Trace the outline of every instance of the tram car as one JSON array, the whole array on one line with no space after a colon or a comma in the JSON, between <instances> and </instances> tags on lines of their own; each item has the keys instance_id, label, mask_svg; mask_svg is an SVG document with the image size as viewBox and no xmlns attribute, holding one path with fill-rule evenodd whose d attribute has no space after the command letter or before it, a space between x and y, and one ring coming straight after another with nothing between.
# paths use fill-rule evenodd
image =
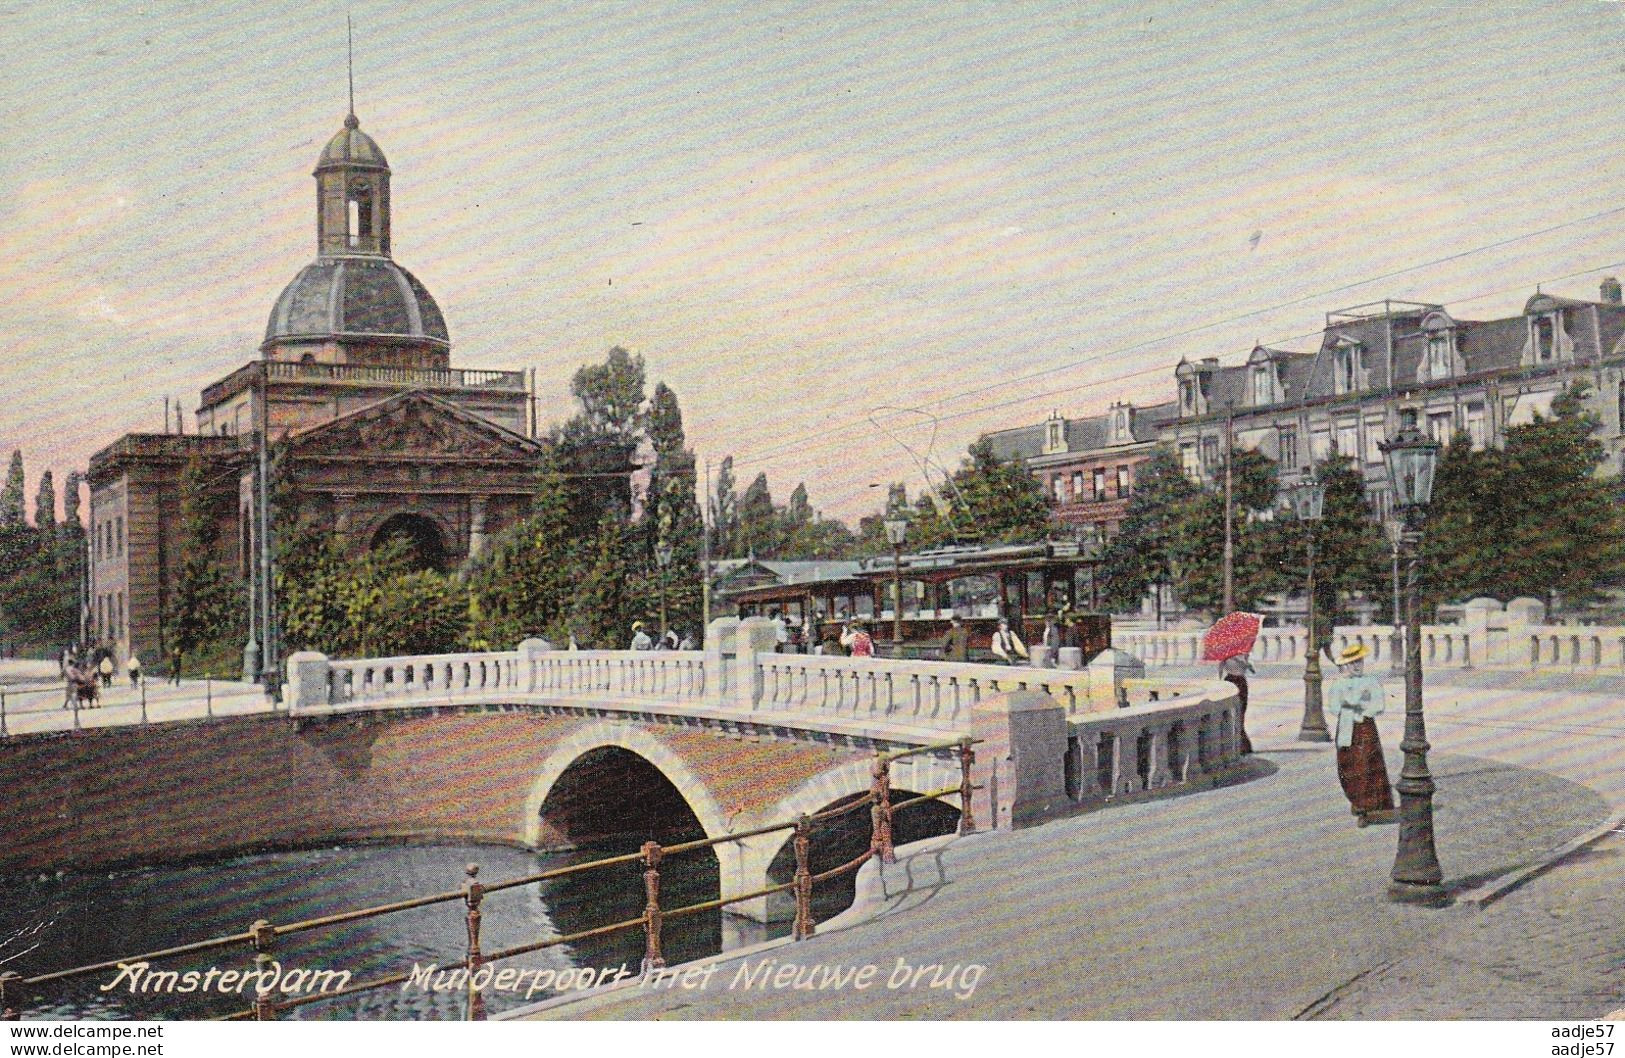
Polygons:
<instances>
[{"instance_id":1,"label":"tram car","mask_svg":"<svg viewBox=\"0 0 1625 1058\"><path fill-rule=\"evenodd\" d=\"M791 634L785 649L806 653L826 637L828 624L843 628L856 619L865 621L881 657L942 658L942 642L955 615L963 621L969 634L971 661L996 661L990 646L1000 618L1006 616L1029 649L1043 641L1046 618L1056 618L1063 646L1082 648L1085 663L1111 644L1110 615L1098 612L1096 577L1098 561L1070 541L988 547L951 547L898 556L862 560L856 570L842 576L747 588L732 596L740 616L781 617ZM892 600L901 594L901 614Z\"/></svg>"}]
</instances>

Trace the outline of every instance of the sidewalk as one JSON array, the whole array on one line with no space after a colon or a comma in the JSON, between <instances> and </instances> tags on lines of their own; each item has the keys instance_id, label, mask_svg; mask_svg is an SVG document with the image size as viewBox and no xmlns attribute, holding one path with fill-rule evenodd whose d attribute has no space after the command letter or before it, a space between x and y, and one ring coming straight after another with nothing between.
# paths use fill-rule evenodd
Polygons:
<instances>
[{"instance_id":1,"label":"sidewalk","mask_svg":"<svg viewBox=\"0 0 1625 1058\"><path fill-rule=\"evenodd\" d=\"M269 711L268 700L259 685L220 680L186 679L179 686L153 679L146 683L147 721L157 722ZM53 668L52 681L0 686L5 695L5 729L9 736L71 730L76 726L73 708L63 708L64 689ZM141 723L141 691L131 686L128 678L115 678L111 688L101 688L98 707L79 706L78 723L81 728L121 726Z\"/></svg>"},{"instance_id":2,"label":"sidewalk","mask_svg":"<svg viewBox=\"0 0 1625 1058\"><path fill-rule=\"evenodd\" d=\"M1625 1004L1625 887L1619 886L1621 843L1612 837L1483 909L1464 903L1441 911L1393 905L1384 898L1398 828L1355 828L1339 788L1330 746L1296 742L1302 683L1268 678L1257 681L1248 727L1258 748L1249 782L1201 793L1124 805L1011 834L976 835L908 856L883 872L889 897L875 918L754 956L728 958L706 991L614 993L555 1008L547 1016L607 1018L992 1018L1201 1019L1597 1017ZM1460 893L1530 863L1598 825L1619 807L1623 781L1601 765L1625 759L1618 694L1439 687L1430 690L1437 838L1446 886ZM879 985L864 991L729 990L739 963L782 962L879 966ZM911 966L980 964L987 968L968 999L940 989L884 987L899 958ZM1381 724L1391 772L1398 772L1398 707ZM1602 791L1579 784L1575 777L1601 778ZM1529 758L1545 758L1546 771L1523 766Z\"/></svg>"}]
</instances>

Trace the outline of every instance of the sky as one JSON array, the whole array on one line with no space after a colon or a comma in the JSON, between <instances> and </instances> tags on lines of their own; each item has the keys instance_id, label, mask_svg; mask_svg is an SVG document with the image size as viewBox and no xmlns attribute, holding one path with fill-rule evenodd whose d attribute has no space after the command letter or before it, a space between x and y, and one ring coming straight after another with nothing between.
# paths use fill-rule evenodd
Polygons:
<instances>
[{"instance_id":1,"label":"sky","mask_svg":"<svg viewBox=\"0 0 1625 1058\"><path fill-rule=\"evenodd\" d=\"M1602 276L1625 273L1625 183L1619 166L1625 74L1625 4L1612 2L1196 3L579 3L148 0L0 0L0 37L9 59L0 110L0 450L23 449L31 480L48 465L60 478L124 432L161 430L166 395L195 410L200 388L254 358L275 296L315 254L313 163L346 114L345 14L354 17L356 114L392 164L393 257L427 284L449 321L454 367L536 369L543 425L570 415L570 374L618 344L645 356L650 378L673 386L702 466L733 454L740 488L764 470L780 503L804 480L815 508L850 521L881 506L888 480L920 487L925 462L954 466L980 432L1174 397L1173 367L1181 357L1242 362L1254 343L1313 349L1326 312L1387 297L1443 303L1464 320L1515 315L1534 289L1592 299Z\"/></svg>"}]
</instances>

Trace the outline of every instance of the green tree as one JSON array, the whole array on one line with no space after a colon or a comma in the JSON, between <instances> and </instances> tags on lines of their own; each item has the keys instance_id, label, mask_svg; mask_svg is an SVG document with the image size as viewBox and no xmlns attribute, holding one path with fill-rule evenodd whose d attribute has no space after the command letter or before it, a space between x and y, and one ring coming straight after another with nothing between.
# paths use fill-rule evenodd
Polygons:
<instances>
[{"instance_id":1,"label":"green tree","mask_svg":"<svg viewBox=\"0 0 1625 1058\"><path fill-rule=\"evenodd\" d=\"M1458 433L1441 454L1435 474L1434 488L1423 545L1424 566L1423 599L1430 610L1445 601L1483 596L1511 598L1504 578L1513 560L1509 552L1518 545L1515 536L1516 512L1507 495L1506 460L1502 451L1490 450L1474 451L1465 433Z\"/></svg>"},{"instance_id":2,"label":"green tree","mask_svg":"<svg viewBox=\"0 0 1625 1058\"><path fill-rule=\"evenodd\" d=\"M1119 533L1108 542L1101 559L1101 592L1106 605L1117 612L1137 610L1142 599L1149 593L1173 583L1176 545L1186 502L1200 492L1185 474L1176 453L1168 446L1160 446L1136 469L1135 484Z\"/></svg>"},{"instance_id":3,"label":"green tree","mask_svg":"<svg viewBox=\"0 0 1625 1058\"><path fill-rule=\"evenodd\" d=\"M636 445L643 416L646 376L644 358L616 345L610 349L603 364L583 365L571 379L571 390L582 409L565 429L572 439L589 439Z\"/></svg>"},{"instance_id":4,"label":"green tree","mask_svg":"<svg viewBox=\"0 0 1625 1058\"><path fill-rule=\"evenodd\" d=\"M1243 449L1234 451L1231 475L1232 523L1232 606L1242 610L1256 609L1265 596L1282 590L1292 583L1280 566L1281 528L1269 516L1276 500L1276 463L1256 451ZM1167 547L1172 563L1173 582L1183 606L1215 613L1223 609L1225 499L1221 487L1189 493L1174 508L1174 531Z\"/></svg>"},{"instance_id":5,"label":"green tree","mask_svg":"<svg viewBox=\"0 0 1625 1058\"><path fill-rule=\"evenodd\" d=\"M955 529L955 536L986 544L1029 542L1044 539L1051 524L1049 505L1042 487L1020 460L1000 461L995 454L990 441L982 437L971 445L945 496L948 506L945 518Z\"/></svg>"},{"instance_id":6,"label":"green tree","mask_svg":"<svg viewBox=\"0 0 1625 1058\"><path fill-rule=\"evenodd\" d=\"M5 485L0 491L0 524L19 524L25 522L25 492L26 486L23 457L20 450L14 450L11 457Z\"/></svg>"},{"instance_id":7,"label":"green tree","mask_svg":"<svg viewBox=\"0 0 1625 1058\"><path fill-rule=\"evenodd\" d=\"M56 498L52 471L48 469L42 473L36 493L34 526L37 530L54 539L57 525L56 516Z\"/></svg>"},{"instance_id":8,"label":"green tree","mask_svg":"<svg viewBox=\"0 0 1625 1058\"><path fill-rule=\"evenodd\" d=\"M539 466L529 516L497 537L469 573L469 633L471 649L508 649L528 636L543 636L562 643L567 633L562 625L568 609L581 550L579 537L572 528L568 480L562 475L558 451L549 447Z\"/></svg>"},{"instance_id":9,"label":"green tree","mask_svg":"<svg viewBox=\"0 0 1625 1058\"><path fill-rule=\"evenodd\" d=\"M650 616L644 599L635 598L632 590L633 568L628 559L626 533L622 524L607 515L599 524L590 543L572 601L568 621L583 646L601 649L625 649L634 618Z\"/></svg>"},{"instance_id":10,"label":"green tree","mask_svg":"<svg viewBox=\"0 0 1625 1058\"><path fill-rule=\"evenodd\" d=\"M758 558L774 558L777 553L779 533L779 521L765 473L759 473L747 488L738 503L737 530L734 546L734 557L753 555Z\"/></svg>"},{"instance_id":11,"label":"green tree","mask_svg":"<svg viewBox=\"0 0 1625 1058\"><path fill-rule=\"evenodd\" d=\"M711 522L713 538L712 555L719 558L731 557L743 554L737 547L738 520L736 486L733 457L729 455L722 460L716 480Z\"/></svg>"}]
</instances>

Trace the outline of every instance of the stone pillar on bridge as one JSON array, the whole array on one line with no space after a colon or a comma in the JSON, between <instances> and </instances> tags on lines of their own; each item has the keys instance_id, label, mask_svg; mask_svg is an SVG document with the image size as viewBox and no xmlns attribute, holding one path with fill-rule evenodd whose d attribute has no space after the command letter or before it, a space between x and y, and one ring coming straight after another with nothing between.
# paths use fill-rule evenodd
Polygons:
<instances>
[{"instance_id":1,"label":"stone pillar on bridge","mask_svg":"<svg viewBox=\"0 0 1625 1058\"><path fill-rule=\"evenodd\" d=\"M1108 648L1097 655L1087 666L1089 677L1089 700L1098 707L1110 707L1125 699L1118 694L1126 679L1144 679L1146 674L1145 662L1133 655L1121 650Z\"/></svg>"},{"instance_id":2,"label":"stone pillar on bridge","mask_svg":"<svg viewBox=\"0 0 1625 1058\"><path fill-rule=\"evenodd\" d=\"M979 741L972 777L977 788L973 803L979 825L1007 831L1068 808L1072 804L1066 790L1065 760L1068 749L1067 721L1061 703L1039 691L1012 691L982 700L971 707L972 733Z\"/></svg>"},{"instance_id":3,"label":"stone pillar on bridge","mask_svg":"<svg viewBox=\"0 0 1625 1058\"><path fill-rule=\"evenodd\" d=\"M329 659L324 654L313 651L299 651L289 656L286 661L286 680L285 699L291 712L304 708L324 708L330 704L330 670Z\"/></svg>"},{"instance_id":4,"label":"stone pillar on bridge","mask_svg":"<svg viewBox=\"0 0 1625 1058\"><path fill-rule=\"evenodd\" d=\"M536 691L539 678L539 666L537 662L539 655L552 651L552 644L543 638L537 637L529 637L520 642L516 649L524 670L520 681L530 694Z\"/></svg>"},{"instance_id":5,"label":"stone pillar on bridge","mask_svg":"<svg viewBox=\"0 0 1625 1058\"><path fill-rule=\"evenodd\" d=\"M724 707L731 703L732 692L730 667L737 652L738 631L739 619L731 617L720 617L712 620L706 630L704 642L705 692L706 700L713 706Z\"/></svg>"},{"instance_id":6,"label":"stone pillar on bridge","mask_svg":"<svg viewBox=\"0 0 1625 1058\"><path fill-rule=\"evenodd\" d=\"M777 644L777 625L770 618L718 618L713 620L707 631L706 647L707 696L715 705L747 711L754 709L758 697L756 658L757 653L773 653Z\"/></svg>"}]
</instances>

